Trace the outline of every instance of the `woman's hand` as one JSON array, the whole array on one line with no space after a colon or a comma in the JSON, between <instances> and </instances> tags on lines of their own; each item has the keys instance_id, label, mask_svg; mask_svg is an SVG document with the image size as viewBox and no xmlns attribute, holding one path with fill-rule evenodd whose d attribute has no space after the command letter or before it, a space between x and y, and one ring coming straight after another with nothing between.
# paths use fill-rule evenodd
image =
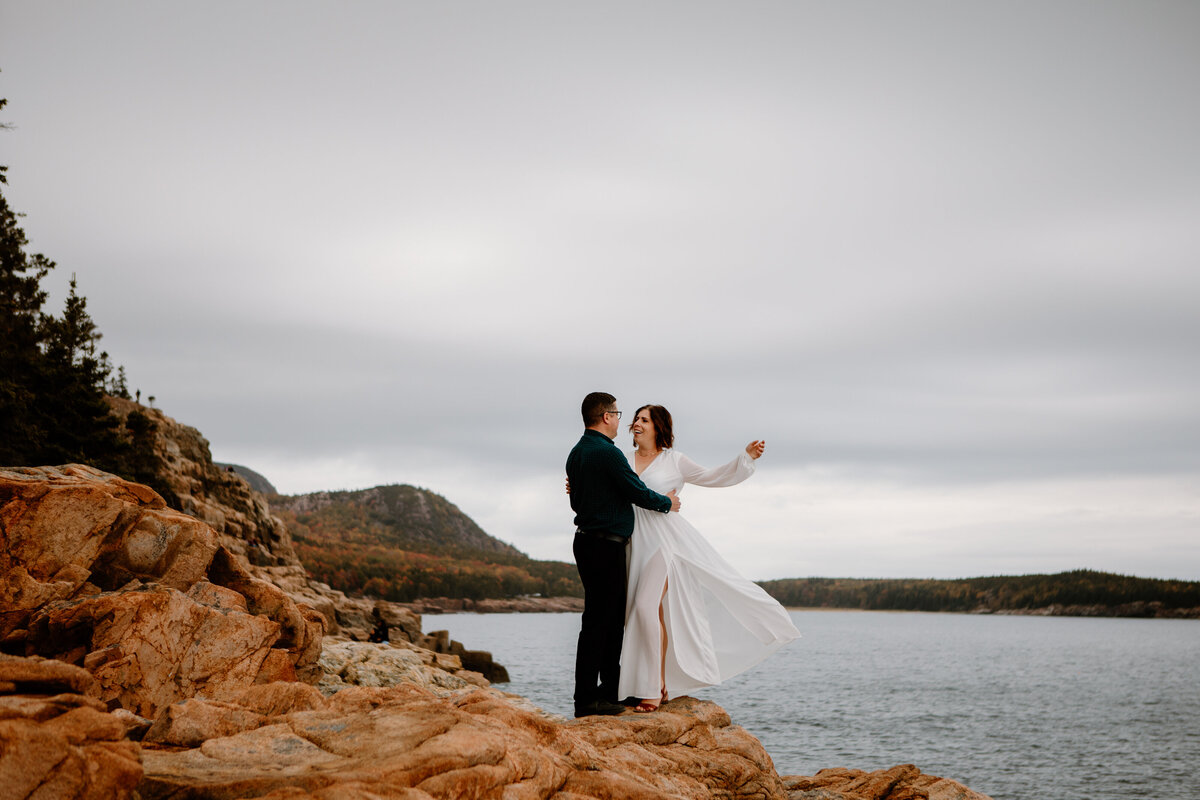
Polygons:
<instances>
[{"instance_id":1,"label":"woman's hand","mask_svg":"<svg viewBox=\"0 0 1200 800\"><path fill-rule=\"evenodd\" d=\"M765 448L765 440L754 440L746 446L746 452L751 458L756 460L763 455Z\"/></svg>"},{"instance_id":2,"label":"woman's hand","mask_svg":"<svg viewBox=\"0 0 1200 800\"><path fill-rule=\"evenodd\" d=\"M566 479L565 484L565 492L568 496L569 495L571 494L570 484L569 479Z\"/></svg>"}]
</instances>

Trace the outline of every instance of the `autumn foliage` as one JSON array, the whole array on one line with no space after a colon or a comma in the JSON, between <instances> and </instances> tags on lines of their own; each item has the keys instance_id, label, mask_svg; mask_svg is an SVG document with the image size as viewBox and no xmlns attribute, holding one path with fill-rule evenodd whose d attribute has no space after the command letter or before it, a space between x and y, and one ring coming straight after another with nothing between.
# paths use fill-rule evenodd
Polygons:
<instances>
[{"instance_id":1,"label":"autumn foliage","mask_svg":"<svg viewBox=\"0 0 1200 800\"><path fill-rule=\"evenodd\" d=\"M402 602L431 597L498 599L537 594L545 596L582 596L582 588L575 565L563 562L534 560L515 548L487 535L455 506L431 491L396 484L362 491L321 493L319 498L272 498L272 510L287 523L298 556L311 577L346 593Z\"/></svg>"}]
</instances>

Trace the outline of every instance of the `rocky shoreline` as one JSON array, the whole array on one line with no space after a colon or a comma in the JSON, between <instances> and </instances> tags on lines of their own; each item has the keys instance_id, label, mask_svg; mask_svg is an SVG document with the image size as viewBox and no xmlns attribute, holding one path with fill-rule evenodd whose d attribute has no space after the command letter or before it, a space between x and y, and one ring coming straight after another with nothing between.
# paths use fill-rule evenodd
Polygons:
<instances>
[{"instance_id":1,"label":"rocky shoreline","mask_svg":"<svg viewBox=\"0 0 1200 800\"><path fill-rule=\"evenodd\" d=\"M475 600L445 597L420 599L409 603L396 604L418 614L429 615L447 613L549 613L582 612L583 598L567 597L542 598L538 597ZM1066 605L1058 604L1040 608L1000 609L981 607L968 613L979 615L1003 615L1182 619L1200 619L1200 608L1169 608L1159 601L1139 602L1118 605ZM801 607L792 610L817 611L862 611L857 608L820 607L815 608ZM926 612L931 613L965 613L961 612Z\"/></svg>"},{"instance_id":2,"label":"rocky shoreline","mask_svg":"<svg viewBox=\"0 0 1200 800\"><path fill-rule=\"evenodd\" d=\"M871 773L837 768L809 776L779 776L760 742L713 703L680 697L653 714L564 720L492 685L506 677L487 653L468 650L443 632L423 633L420 616L410 608L349 597L307 579L284 527L240 477L214 466L200 434L156 412L159 451L177 510L148 488L82 465L0 469L0 795L23 798L350 800L454 798L742 798L758 800L988 800L958 783L925 775L909 764Z\"/></svg>"},{"instance_id":3,"label":"rocky shoreline","mask_svg":"<svg viewBox=\"0 0 1200 800\"><path fill-rule=\"evenodd\" d=\"M147 488L84 466L0 470L0 526L6 545L0 561L0 783L16 797L105 798L407 798L738 798L810 800L879 800L905 798L985 800L980 794L907 765L873 773L834 768L811 776L779 776L760 742L713 703L681 697L654 714L571 720L545 713L521 697L500 691L474 665L467 650L442 633L426 636L411 610L349 599L318 584L305 583L277 551L265 551L277 563L261 568L221 543L229 533L171 508ZM381 619L391 642L360 642Z\"/></svg>"},{"instance_id":4,"label":"rocky shoreline","mask_svg":"<svg viewBox=\"0 0 1200 800\"><path fill-rule=\"evenodd\" d=\"M1103 617L1111 618L1200 619L1200 608L1168 608L1161 602L1156 601L1148 602L1141 601L1116 606L1102 605L1067 605L1057 604L1041 608L1025 609L979 609L972 613L983 614L1035 616Z\"/></svg>"},{"instance_id":5,"label":"rocky shoreline","mask_svg":"<svg viewBox=\"0 0 1200 800\"><path fill-rule=\"evenodd\" d=\"M583 597L523 597L503 599L487 599L475 600L463 598L440 598L423 598L412 602L396 604L408 609L417 614L470 613L554 613L583 612Z\"/></svg>"},{"instance_id":6,"label":"rocky shoreline","mask_svg":"<svg viewBox=\"0 0 1200 800\"><path fill-rule=\"evenodd\" d=\"M254 684L211 698L194 698L167 706L152 724L97 700L98 685L87 670L51 660L4 658L0 658L0 776L13 797L96 798L265 798L272 800L483 798L731 798L763 800L988 800L956 782L922 774L913 764L872 772L839 768L808 776L778 776L761 744L714 704L685 697L671 702L654 714L563 721L545 715L514 696L486 688L449 688L402 681L390 687L354 686L329 695L300 681Z\"/></svg>"}]
</instances>

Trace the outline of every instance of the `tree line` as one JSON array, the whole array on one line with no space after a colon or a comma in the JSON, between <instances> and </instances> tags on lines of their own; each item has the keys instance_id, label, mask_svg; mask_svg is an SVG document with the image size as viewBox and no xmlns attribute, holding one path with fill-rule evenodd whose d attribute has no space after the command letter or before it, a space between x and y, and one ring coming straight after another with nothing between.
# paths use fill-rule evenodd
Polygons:
<instances>
[{"instance_id":1,"label":"tree line","mask_svg":"<svg viewBox=\"0 0 1200 800\"><path fill-rule=\"evenodd\" d=\"M981 577L955 580L900 579L805 578L764 581L759 584L783 605L795 607L964 612L1038 609L1053 606L1119 606L1140 603L1160 603L1164 609L1188 609L1200 607L1200 582L1144 578L1087 570L1075 570L1056 574Z\"/></svg>"},{"instance_id":2,"label":"tree line","mask_svg":"<svg viewBox=\"0 0 1200 800\"><path fill-rule=\"evenodd\" d=\"M294 536L293 541L297 555L312 578L348 594L366 596L397 602L407 602L422 598L439 597L479 599L498 599L537 594L545 596L582 596L582 588L573 564L530 560L520 564L500 564L477 558L456 557L403 550L387 546L346 543L339 545L326 541L317 542Z\"/></svg>"}]
</instances>

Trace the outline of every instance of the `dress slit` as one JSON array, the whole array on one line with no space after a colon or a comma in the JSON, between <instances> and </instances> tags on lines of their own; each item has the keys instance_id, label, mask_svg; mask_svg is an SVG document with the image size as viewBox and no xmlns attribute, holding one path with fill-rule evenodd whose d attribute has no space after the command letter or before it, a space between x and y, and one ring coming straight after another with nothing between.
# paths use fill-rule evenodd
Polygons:
<instances>
[{"instance_id":1,"label":"dress slit","mask_svg":"<svg viewBox=\"0 0 1200 800\"><path fill-rule=\"evenodd\" d=\"M631 645L642 653L636 665L628 663L629 675L623 667L622 684L628 679L633 687L628 693L635 697L652 699L660 696L662 691L662 632L667 612L664 594L668 581L668 573L666 556L661 549L647 559L627 613L626 626L626 647ZM660 621L660 607L665 617Z\"/></svg>"}]
</instances>

